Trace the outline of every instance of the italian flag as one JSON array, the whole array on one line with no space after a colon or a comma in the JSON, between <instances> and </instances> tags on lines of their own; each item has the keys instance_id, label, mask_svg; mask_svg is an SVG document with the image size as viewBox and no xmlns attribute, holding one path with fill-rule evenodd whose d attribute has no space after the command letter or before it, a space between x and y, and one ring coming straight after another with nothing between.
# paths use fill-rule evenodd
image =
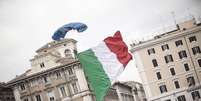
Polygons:
<instances>
[{"instance_id":1,"label":"italian flag","mask_svg":"<svg viewBox=\"0 0 201 101\"><path fill-rule=\"evenodd\" d=\"M123 41L120 31L117 31L113 37L108 37L102 42L97 46L87 50L78 54L78 58L81 64L82 65L86 76L91 88L94 92L97 101L103 101L104 97L111 86L114 82L117 77L118 76L122 73L125 67L132 58L131 54L129 52L128 54L128 49L126 45Z\"/></svg>"}]
</instances>

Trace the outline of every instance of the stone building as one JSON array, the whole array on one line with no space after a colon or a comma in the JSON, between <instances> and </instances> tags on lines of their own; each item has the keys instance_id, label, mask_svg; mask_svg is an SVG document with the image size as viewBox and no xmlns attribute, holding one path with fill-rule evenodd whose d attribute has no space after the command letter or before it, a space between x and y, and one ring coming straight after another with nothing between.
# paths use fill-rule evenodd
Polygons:
<instances>
[{"instance_id":1,"label":"stone building","mask_svg":"<svg viewBox=\"0 0 201 101\"><path fill-rule=\"evenodd\" d=\"M146 96L149 101L176 101L174 100L181 101L201 101L201 62L201 49L200 51L201 43L201 24L196 23L195 19L191 19L193 20L186 21L178 24L176 29L166 33L156 36L152 39L144 41L140 41L139 43L133 43L131 46L131 51L133 55L139 73L142 80L143 86L145 90Z\"/></svg>"},{"instance_id":2,"label":"stone building","mask_svg":"<svg viewBox=\"0 0 201 101\"><path fill-rule=\"evenodd\" d=\"M34 58L30 59L31 64L31 68L24 73L18 76L7 83L8 86L12 88L16 101L96 101L92 91L89 88L89 86L84 74L83 70L79 62L76 57L77 52L76 41L72 39L64 39L60 41L53 41L45 45L37 50ZM141 101L139 100L134 100L132 93L132 88L127 85L119 83L117 83L111 88L110 88L107 94L104 98L104 101ZM123 96L123 100L121 96Z\"/></svg>"},{"instance_id":3,"label":"stone building","mask_svg":"<svg viewBox=\"0 0 201 101\"><path fill-rule=\"evenodd\" d=\"M105 101L147 101L146 98L144 90L142 84L134 81L129 81L125 82L117 82L112 85L114 86L112 86L104 100Z\"/></svg>"},{"instance_id":4,"label":"stone building","mask_svg":"<svg viewBox=\"0 0 201 101\"><path fill-rule=\"evenodd\" d=\"M6 86L6 83L1 82L0 85L0 101L15 101L12 89Z\"/></svg>"},{"instance_id":5,"label":"stone building","mask_svg":"<svg viewBox=\"0 0 201 101\"><path fill-rule=\"evenodd\" d=\"M124 82L123 84L128 85L130 87L131 87L132 94L134 98L134 101L147 101L144 89L141 83L133 81L126 81L128 82Z\"/></svg>"},{"instance_id":6,"label":"stone building","mask_svg":"<svg viewBox=\"0 0 201 101\"><path fill-rule=\"evenodd\" d=\"M118 96L119 98L119 100L117 101L134 101L134 98L132 94L132 88L130 86L126 85L123 83L118 82L113 85L114 90L115 88Z\"/></svg>"},{"instance_id":7,"label":"stone building","mask_svg":"<svg viewBox=\"0 0 201 101\"><path fill-rule=\"evenodd\" d=\"M16 101L92 101L93 97L91 91L90 91L84 75L84 73L81 67L79 62L76 58L77 51L76 46L76 41L73 39L64 39L60 41L53 41L47 44L40 48L36 51L37 54L30 60L31 64L31 69L26 71L25 73L15 78L7 83L8 86L12 87L14 92L15 98Z\"/></svg>"}]
</instances>

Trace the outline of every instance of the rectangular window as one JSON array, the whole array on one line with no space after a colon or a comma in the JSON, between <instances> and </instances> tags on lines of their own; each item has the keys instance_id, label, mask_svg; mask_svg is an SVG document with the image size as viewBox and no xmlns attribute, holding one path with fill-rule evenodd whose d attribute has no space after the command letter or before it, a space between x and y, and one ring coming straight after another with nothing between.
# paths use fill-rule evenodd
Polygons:
<instances>
[{"instance_id":1,"label":"rectangular window","mask_svg":"<svg viewBox=\"0 0 201 101\"><path fill-rule=\"evenodd\" d=\"M197 53L201 53L200 47L198 46L196 46L192 48L192 51L194 55L199 54Z\"/></svg>"},{"instance_id":2,"label":"rectangular window","mask_svg":"<svg viewBox=\"0 0 201 101\"><path fill-rule=\"evenodd\" d=\"M61 76L60 72L56 72L57 79L61 77Z\"/></svg>"},{"instance_id":3,"label":"rectangular window","mask_svg":"<svg viewBox=\"0 0 201 101\"><path fill-rule=\"evenodd\" d=\"M73 73L73 72L72 68L69 68L68 71L69 75L72 75Z\"/></svg>"},{"instance_id":4,"label":"rectangular window","mask_svg":"<svg viewBox=\"0 0 201 101\"><path fill-rule=\"evenodd\" d=\"M26 85L22 84L21 83L20 88L22 91L25 90L25 86Z\"/></svg>"},{"instance_id":5,"label":"rectangular window","mask_svg":"<svg viewBox=\"0 0 201 101\"><path fill-rule=\"evenodd\" d=\"M55 101L54 93L52 91L48 91L47 93L48 99L48 101Z\"/></svg>"},{"instance_id":6,"label":"rectangular window","mask_svg":"<svg viewBox=\"0 0 201 101\"><path fill-rule=\"evenodd\" d=\"M157 67L158 65L157 61L158 60L154 59L152 61L154 67Z\"/></svg>"},{"instance_id":7,"label":"rectangular window","mask_svg":"<svg viewBox=\"0 0 201 101\"><path fill-rule=\"evenodd\" d=\"M183 51L178 52L180 59L188 57L187 56L186 51L185 50L181 50Z\"/></svg>"},{"instance_id":8,"label":"rectangular window","mask_svg":"<svg viewBox=\"0 0 201 101\"><path fill-rule=\"evenodd\" d=\"M36 101L42 101L40 95L36 95L36 97L35 95Z\"/></svg>"},{"instance_id":9,"label":"rectangular window","mask_svg":"<svg viewBox=\"0 0 201 101\"><path fill-rule=\"evenodd\" d=\"M45 83L47 83L48 82L47 77L45 77L43 78Z\"/></svg>"},{"instance_id":10,"label":"rectangular window","mask_svg":"<svg viewBox=\"0 0 201 101\"><path fill-rule=\"evenodd\" d=\"M179 41L175 41L175 43L177 47L181 45L183 45L182 40L177 40Z\"/></svg>"},{"instance_id":11,"label":"rectangular window","mask_svg":"<svg viewBox=\"0 0 201 101\"><path fill-rule=\"evenodd\" d=\"M76 83L72 83L72 85L74 93L78 93L78 89Z\"/></svg>"},{"instance_id":12,"label":"rectangular window","mask_svg":"<svg viewBox=\"0 0 201 101\"><path fill-rule=\"evenodd\" d=\"M158 80L162 79L160 72L158 72L156 73L157 77Z\"/></svg>"},{"instance_id":13,"label":"rectangular window","mask_svg":"<svg viewBox=\"0 0 201 101\"><path fill-rule=\"evenodd\" d=\"M44 78L43 76L44 83L50 83L50 78L46 76Z\"/></svg>"},{"instance_id":14,"label":"rectangular window","mask_svg":"<svg viewBox=\"0 0 201 101\"><path fill-rule=\"evenodd\" d=\"M159 87L161 94L165 92L167 92L167 90L166 85L163 85L159 86Z\"/></svg>"},{"instance_id":15,"label":"rectangular window","mask_svg":"<svg viewBox=\"0 0 201 101\"><path fill-rule=\"evenodd\" d=\"M68 96L66 94L65 87L63 86L59 88L62 96L63 97Z\"/></svg>"},{"instance_id":16,"label":"rectangular window","mask_svg":"<svg viewBox=\"0 0 201 101\"><path fill-rule=\"evenodd\" d=\"M198 62L199 67L201 67L201 59L199 59Z\"/></svg>"},{"instance_id":17,"label":"rectangular window","mask_svg":"<svg viewBox=\"0 0 201 101\"><path fill-rule=\"evenodd\" d=\"M169 48L168 44L164 44L166 45L162 45L161 47L163 51L170 49Z\"/></svg>"},{"instance_id":18,"label":"rectangular window","mask_svg":"<svg viewBox=\"0 0 201 101\"><path fill-rule=\"evenodd\" d=\"M190 42L197 41L196 37L194 36L190 37L189 36L189 40Z\"/></svg>"},{"instance_id":19,"label":"rectangular window","mask_svg":"<svg viewBox=\"0 0 201 101\"><path fill-rule=\"evenodd\" d=\"M77 54L78 54L77 50L73 50L75 59L77 59Z\"/></svg>"},{"instance_id":20,"label":"rectangular window","mask_svg":"<svg viewBox=\"0 0 201 101\"><path fill-rule=\"evenodd\" d=\"M29 101L28 98L26 98L22 101Z\"/></svg>"},{"instance_id":21,"label":"rectangular window","mask_svg":"<svg viewBox=\"0 0 201 101\"><path fill-rule=\"evenodd\" d=\"M184 65L185 71L189 71L189 66L186 62Z\"/></svg>"},{"instance_id":22,"label":"rectangular window","mask_svg":"<svg viewBox=\"0 0 201 101\"><path fill-rule=\"evenodd\" d=\"M194 100L198 101L200 98L200 96L199 91L195 91L191 93L193 100Z\"/></svg>"},{"instance_id":23,"label":"rectangular window","mask_svg":"<svg viewBox=\"0 0 201 101\"><path fill-rule=\"evenodd\" d=\"M186 101L185 95L182 95L177 97L178 101Z\"/></svg>"},{"instance_id":24,"label":"rectangular window","mask_svg":"<svg viewBox=\"0 0 201 101\"><path fill-rule=\"evenodd\" d=\"M176 74L174 68L170 68L171 75L175 76L174 75Z\"/></svg>"},{"instance_id":25,"label":"rectangular window","mask_svg":"<svg viewBox=\"0 0 201 101\"><path fill-rule=\"evenodd\" d=\"M168 55L164 56L166 63L173 62L173 60L172 55Z\"/></svg>"},{"instance_id":26,"label":"rectangular window","mask_svg":"<svg viewBox=\"0 0 201 101\"><path fill-rule=\"evenodd\" d=\"M174 84L176 89L180 88L179 82L178 81L174 81Z\"/></svg>"},{"instance_id":27,"label":"rectangular window","mask_svg":"<svg viewBox=\"0 0 201 101\"><path fill-rule=\"evenodd\" d=\"M147 51L149 55L151 54L155 54L155 52L154 48L150 48L152 49L148 49Z\"/></svg>"},{"instance_id":28,"label":"rectangular window","mask_svg":"<svg viewBox=\"0 0 201 101\"><path fill-rule=\"evenodd\" d=\"M56 101L54 100L55 98L54 97L50 97L49 100L50 101Z\"/></svg>"},{"instance_id":29,"label":"rectangular window","mask_svg":"<svg viewBox=\"0 0 201 101\"><path fill-rule=\"evenodd\" d=\"M40 62L40 66L41 68L45 67L44 62L42 62L41 64Z\"/></svg>"},{"instance_id":30,"label":"rectangular window","mask_svg":"<svg viewBox=\"0 0 201 101\"><path fill-rule=\"evenodd\" d=\"M36 79L32 81L31 84L33 86L37 86L39 83L38 79Z\"/></svg>"},{"instance_id":31,"label":"rectangular window","mask_svg":"<svg viewBox=\"0 0 201 101\"><path fill-rule=\"evenodd\" d=\"M194 76L193 78L192 76L187 78L187 82L189 87L192 86L196 85L195 84Z\"/></svg>"}]
</instances>

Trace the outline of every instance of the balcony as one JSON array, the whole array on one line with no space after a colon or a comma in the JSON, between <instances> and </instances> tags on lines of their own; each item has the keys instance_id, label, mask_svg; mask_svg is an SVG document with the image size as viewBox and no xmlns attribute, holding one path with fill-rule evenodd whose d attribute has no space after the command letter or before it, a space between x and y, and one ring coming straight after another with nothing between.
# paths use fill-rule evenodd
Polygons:
<instances>
[{"instance_id":1,"label":"balcony","mask_svg":"<svg viewBox=\"0 0 201 101\"><path fill-rule=\"evenodd\" d=\"M43 88L39 85L36 85L29 88L31 89L30 92L32 93L36 92L40 92L42 89Z\"/></svg>"},{"instance_id":2,"label":"balcony","mask_svg":"<svg viewBox=\"0 0 201 101\"><path fill-rule=\"evenodd\" d=\"M50 81L45 83L45 87L50 87L51 86L51 82Z\"/></svg>"},{"instance_id":3,"label":"balcony","mask_svg":"<svg viewBox=\"0 0 201 101\"><path fill-rule=\"evenodd\" d=\"M25 90L20 90L20 96L25 96L29 93L28 92L27 90L29 89L23 89Z\"/></svg>"},{"instance_id":4,"label":"balcony","mask_svg":"<svg viewBox=\"0 0 201 101\"><path fill-rule=\"evenodd\" d=\"M76 75L74 74L70 75L69 74L68 80L70 81L76 79Z\"/></svg>"},{"instance_id":5,"label":"balcony","mask_svg":"<svg viewBox=\"0 0 201 101\"><path fill-rule=\"evenodd\" d=\"M201 89L201 85L192 85L188 87L187 92L190 92L196 90Z\"/></svg>"}]
</instances>

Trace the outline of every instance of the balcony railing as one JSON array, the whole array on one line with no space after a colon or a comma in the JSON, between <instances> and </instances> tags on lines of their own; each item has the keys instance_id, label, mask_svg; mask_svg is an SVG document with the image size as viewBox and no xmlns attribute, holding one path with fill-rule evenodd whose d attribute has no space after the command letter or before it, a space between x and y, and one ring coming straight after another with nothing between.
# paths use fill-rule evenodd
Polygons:
<instances>
[{"instance_id":1,"label":"balcony railing","mask_svg":"<svg viewBox=\"0 0 201 101\"><path fill-rule=\"evenodd\" d=\"M201 89L201 85L192 85L188 87L187 92L190 92L196 90Z\"/></svg>"}]
</instances>

